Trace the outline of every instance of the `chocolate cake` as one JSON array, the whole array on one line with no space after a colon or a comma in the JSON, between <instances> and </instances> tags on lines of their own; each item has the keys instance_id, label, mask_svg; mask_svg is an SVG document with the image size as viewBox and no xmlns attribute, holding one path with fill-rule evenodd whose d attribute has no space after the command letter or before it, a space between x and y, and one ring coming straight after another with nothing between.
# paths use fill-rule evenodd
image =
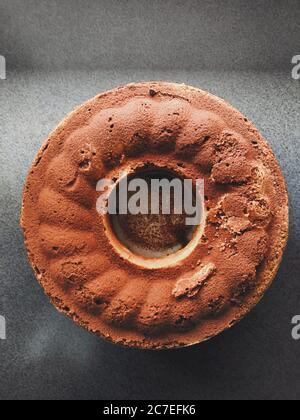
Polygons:
<instances>
[{"instance_id":1,"label":"chocolate cake","mask_svg":"<svg viewBox=\"0 0 300 420\"><path fill-rule=\"evenodd\" d=\"M56 308L90 331L119 344L143 348L171 348L199 343L212 337L235 324L256 305L273 280L279 267L288 236L288 199L283 175L271 149L251 122L225 102L201 90L183 85L160 82L150 82L124 86L97 96L76 109L52 133L38 154L28 176L24 191L21 223L30 260L37 278ZM100 215L97 211L97 182L101 179L117 180L121 172L133 177L142 174L146 177L166 174L183 179L203 179L205 183L205 215L200 225L188 230L180 216L174 214L167 216L134 215L116 216Z\"/></svg>"}]
</instances>

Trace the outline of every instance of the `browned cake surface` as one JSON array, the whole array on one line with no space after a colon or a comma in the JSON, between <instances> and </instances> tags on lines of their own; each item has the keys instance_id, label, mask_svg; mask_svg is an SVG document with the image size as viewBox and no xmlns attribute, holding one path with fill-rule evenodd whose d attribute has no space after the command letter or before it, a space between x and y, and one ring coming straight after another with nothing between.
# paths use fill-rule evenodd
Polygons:
<instances>
[{"instance_id":1,"label":"browned cake surface","mask_svg":"<svg viewBox=\"0 0 300 420\"><path fill-rule=\"evenodd\" d=\"M272 281L280 264L288 233L288 199L284 180L278 164L270 148L255 128L246 118L223 101L203 91L182 85L155 82L128 85L100 95L87 102L68 116L50 136L38 155L28 176L23 196L22 224L30 260L39 281L57 308L91 331L118 343L146 348L160 348L190 345L212 337L237 322L258 302ZM204 234L190 254L183 260L167 267L156 269L135 265L117 251L108 237L103 219L96 211L96 182L102 178L114 178L119 171L143 167L147 164L154 164L159 168L168 168L184 178L204 178L207 213ZM174 231L170 227L164 234L164 242L172 243ZM136 225L125 219L129 235L136 236ZM142 232L139 240L146 241L147 237ZM159 242L161 234L153 239Z\"/></svg>"}]
</instances>

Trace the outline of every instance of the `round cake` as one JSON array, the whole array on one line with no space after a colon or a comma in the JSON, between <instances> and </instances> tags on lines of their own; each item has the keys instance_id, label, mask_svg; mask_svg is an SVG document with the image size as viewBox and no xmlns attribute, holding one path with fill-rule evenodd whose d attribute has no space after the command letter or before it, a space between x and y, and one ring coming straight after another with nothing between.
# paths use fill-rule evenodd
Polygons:
<instances>
[{"instance_id":1,"label":"round cake","mask_svg":"<svg viewBox=\"0 0 300 420\"><path fill-rule=\"evenodd\" d=\"M38 154L28 176L24 191L21 222L30 261L38 280L56 308L90 331L119 344L148 349L174 348L199 343L216 335L235 324L257 304L277 273L288 237L288 198L283 175L271 149L250 121L224 101L206 92L184 85L161 82L150 82L128 85L99 95L85 103L69 115L52 133ZM97 206L100 194L99 181L106 179L118 186L124 174L132 179L143 178L147 184L156 179L204 180L203 216L198 226L187 226L185 214L130 215L118 213L113 216L99 213Z\"/></svg>"}]
</instances>

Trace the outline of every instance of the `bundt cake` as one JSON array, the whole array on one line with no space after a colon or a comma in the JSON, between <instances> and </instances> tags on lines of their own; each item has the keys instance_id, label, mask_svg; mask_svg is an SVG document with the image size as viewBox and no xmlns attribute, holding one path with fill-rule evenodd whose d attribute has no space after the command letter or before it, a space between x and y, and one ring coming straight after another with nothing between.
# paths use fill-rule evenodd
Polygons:
<instances>
[{"instance_id":1,"label":"bundt cake","mask_svg":"<svg viewBox=\"0 0 300 420\"><path fill-rule=\"evenodd\" d=\"M28 176L24 190L21 222L30 261L38 280L56 308L90 331L119 344L143 348L171 348L199 343L212 337L235 324L256 305L274 278L280 264L288 235L288 199L283 175L271 149L250 121L222 100L201 90L184 85L161 82L150 82L129 85L101 94L85 103L69 115L52 133L38 154ZM97 210L97 184L100 179L118 180L121 173L133 177L139 175L147 179L166 176L192 180L203 179L205 186L205 203L202 221L198 227L186 226L181 215L101 215Z\"/></svg>"}]
</instances>

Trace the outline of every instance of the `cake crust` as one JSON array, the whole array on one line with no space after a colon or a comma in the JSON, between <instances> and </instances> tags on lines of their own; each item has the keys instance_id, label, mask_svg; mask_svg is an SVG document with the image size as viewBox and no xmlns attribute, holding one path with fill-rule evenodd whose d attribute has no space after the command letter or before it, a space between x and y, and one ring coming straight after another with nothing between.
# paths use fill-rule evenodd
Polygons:
<instances>
[{"instance_id":1,"label":"cake crust","mask_svg":"<svg viewBox=\"0 0 300 420\"><path fill-rule=\"evenodd\" d=\"M288 198L284 177L271 149L251 122L224 101L208 93L189 86L162 82L148 82L127 85L99 95L85 103L69 115L49 137L37 156L28 176L24 190L21 221L30 262L38 280L56 308L90 331L116 343L134 347L160 349L192 345L207 340L235 324L256 305L272 282L280 265L288 236ZM121 171L132 171L150 164L163 169L168 168L183 178L204 179L207 215L203 235L184 259L163 267L141 266L118 252L109 237L104 219L96 211L97 192L95 183L102 178L116 178Z\"/></svg>"}]
</instances>

